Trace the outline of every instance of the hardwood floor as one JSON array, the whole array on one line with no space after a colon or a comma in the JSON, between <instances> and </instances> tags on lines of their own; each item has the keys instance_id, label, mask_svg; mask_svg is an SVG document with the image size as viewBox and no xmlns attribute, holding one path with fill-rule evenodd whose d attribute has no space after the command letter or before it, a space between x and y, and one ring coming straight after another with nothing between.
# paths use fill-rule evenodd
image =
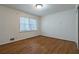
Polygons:
<instances>
[{"instance_id":1,"label":"hardwood floor","mask_svg":"<svg viewBox=\"0 0 79 59\"><path fill-rule=\"evenodd\" d=\"M65 54L72 53L76 53L76 48L77 50L76 46L76 43L72 42L73 41L68 41L59 39L46 37L42 36L38 36L31 38L22 40L15 42L7 44L1 45L0 48L0 54L50 54L54 53L59 54L57 53L62 54L62 53Z\"/></svg>"}]
</instances>

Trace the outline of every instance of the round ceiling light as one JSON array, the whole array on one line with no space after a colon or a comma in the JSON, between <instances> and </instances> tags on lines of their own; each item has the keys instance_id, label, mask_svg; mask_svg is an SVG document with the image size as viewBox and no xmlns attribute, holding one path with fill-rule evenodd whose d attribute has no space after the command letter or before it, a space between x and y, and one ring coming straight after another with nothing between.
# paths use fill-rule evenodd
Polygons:
<instances>
[{"instance_id":1,"label":"round ceiling light","mask_svg":"<svg viewBox=\"0 0 79 59\"><path fill-rule=\"evenodd\" d=\"M39 9L41 9L43 6L43 4L36 4L35 7Z\"/></svg>"}]
</instances>

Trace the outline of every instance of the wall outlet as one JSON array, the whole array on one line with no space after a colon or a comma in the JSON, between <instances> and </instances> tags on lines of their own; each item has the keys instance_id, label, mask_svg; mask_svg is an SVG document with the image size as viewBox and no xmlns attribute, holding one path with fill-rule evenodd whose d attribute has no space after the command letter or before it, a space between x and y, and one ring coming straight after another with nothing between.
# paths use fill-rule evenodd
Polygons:
<instances>
[{"instance_id":1,"label":"wall outlet","mask_svg":"<svg viewBox=\"0 0 79 59\"><path fill-rule=\"evenodd\" d=\"M14 38L10 38L10 41L14 40Z\"/></svg>"}]
</instances>

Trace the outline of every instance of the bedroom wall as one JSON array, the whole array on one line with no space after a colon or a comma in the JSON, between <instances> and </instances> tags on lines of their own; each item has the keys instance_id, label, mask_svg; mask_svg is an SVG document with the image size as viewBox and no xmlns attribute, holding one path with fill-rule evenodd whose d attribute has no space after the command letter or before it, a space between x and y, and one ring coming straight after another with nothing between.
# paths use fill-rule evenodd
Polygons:
<instances>
[{"instance_id":1,"label":"bedroom wall","mask_svg":"<svg viewBox=\"0 0 79 59\"><path fill-rule=\"evenodd\" d=\"M9 8L2 6L0 6L0 45L3 44L11 42L14 42L9 40L11 39L10 38L14 37L16 39L14 41L21 40L22 39L31 37L36 36L40 34L40 23L39 25L40 22L39 17L31 15L28 14L14 9ZM38 30L37 31L25 32L20 32L19 29L19 20L20 16L28 16L36 18L38 21Z\"/></svg>"},{"instance_id":2,"label":"bedroom wall","mask_svg":"<svg viewBox=\"0 0 79 59\"><path fill-rule=\"evenodd\" d=\"M76 9L72 9L72 10L63 11L58 13L52 14L42 17L41 23L42 21L41 28L42 28L41 31L42 31L41 34L45 36L58 38L62 39L76 42L78 45L78 18L77 20L78 16L77 11Z\"/></svg>"}]
</instances>

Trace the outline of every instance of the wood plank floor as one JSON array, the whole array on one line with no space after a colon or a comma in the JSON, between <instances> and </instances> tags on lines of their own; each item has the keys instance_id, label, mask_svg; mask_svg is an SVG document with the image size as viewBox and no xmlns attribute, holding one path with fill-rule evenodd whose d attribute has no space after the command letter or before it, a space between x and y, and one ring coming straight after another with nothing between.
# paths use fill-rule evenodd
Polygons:
<instances>
[{"instance_id":1,"label":"wood plank floor","mask_svg":"<svg viewBox=\"0 0 79 59\"><path fill-rule=\"evenodd\" d=\"M31 38L22 40L15 42L7 44L1 45L0 48L0 54L53 54L51 53L58 54L62 54L75 53L77 48L76 47L76 43L72 42L73 41L68 41L54 38L51 38L43 36L38 36Z\"/></svg>"}]
</instances>

